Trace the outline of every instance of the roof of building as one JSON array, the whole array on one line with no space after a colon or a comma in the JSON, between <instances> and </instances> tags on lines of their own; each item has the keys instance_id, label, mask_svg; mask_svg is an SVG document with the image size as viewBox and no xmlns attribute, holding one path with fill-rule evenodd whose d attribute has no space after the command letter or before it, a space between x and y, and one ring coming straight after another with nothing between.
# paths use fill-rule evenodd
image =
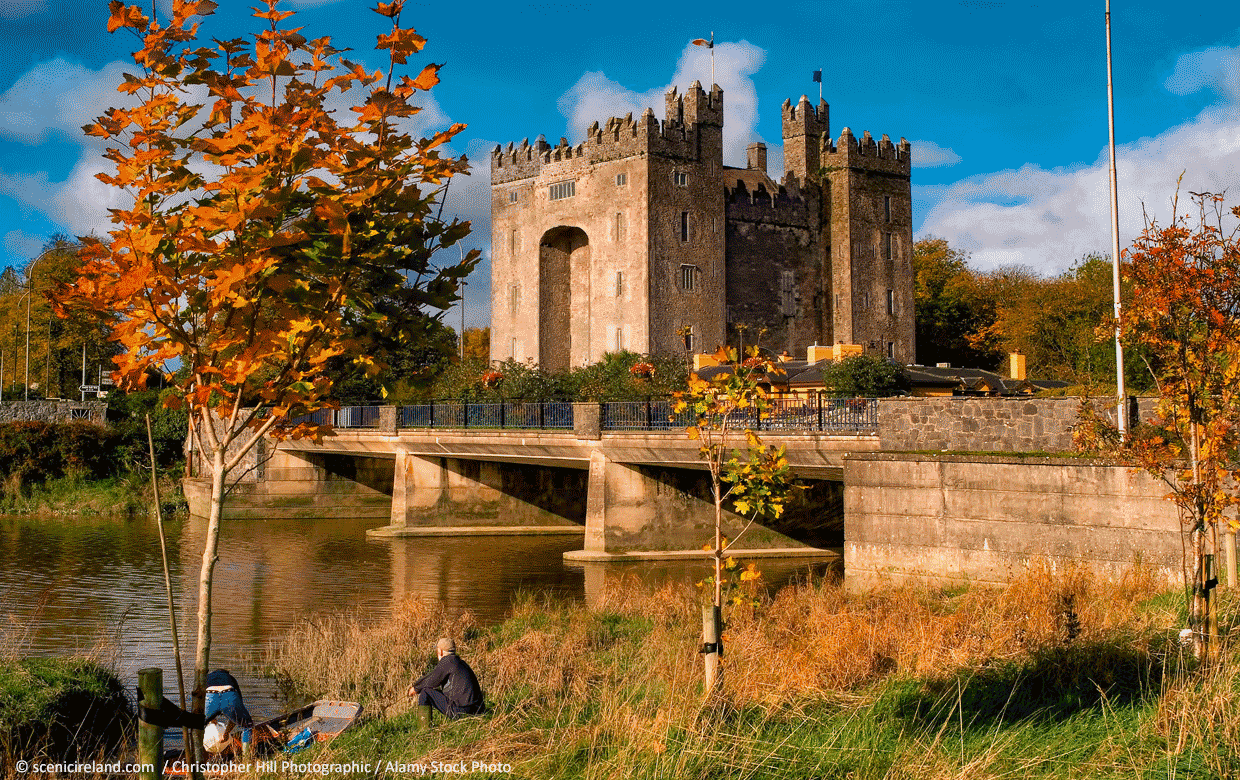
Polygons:
<instances>
[{"instance_id":1,"label":"roof of building","mask_svg":"<svg viewBox=\"0 0 1240 780\"><path fill-rule=\"evenodd\" d=\"M754 169L744 168L732 168L724 165L723 174L724 185L729 191L734 190L742 184L749 193L757 192L760 185L769 195L774 196L779 193L780 185L768 176L766 172Z\"/></svg>"},{"instance_id":2,"label":"roof of building","mask_svg":"<svg viewBox=\"0 0 1240 780\"><path fill-rule=\"evenodd\" d=\"M913 388L938 388L963 393L991 393L1003 395L1031 394L1038 391L1066 387L1069 383L1057 380L1015 380L1003 374L983 369L950 367L933 367L914 365L902 367ZM810 363L805 360L787 360L779 364L784 373L767 379L774 379L773 384L786 386L792 389L802 389L822 386L822 371L829 361ZM731 365L706 366L696 372L701 379L709 380L721 373L731 373Z\"/></svg>"}]
</instances>

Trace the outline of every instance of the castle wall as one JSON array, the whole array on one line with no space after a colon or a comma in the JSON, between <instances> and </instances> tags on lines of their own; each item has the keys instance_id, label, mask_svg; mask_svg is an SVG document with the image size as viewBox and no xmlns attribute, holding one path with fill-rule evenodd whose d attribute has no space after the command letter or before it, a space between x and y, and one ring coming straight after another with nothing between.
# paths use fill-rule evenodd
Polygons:
<instances>
[{"instance_id":1,"label":"castle wall","mask_svg":"<svg viewBox=\"0 0 1240 780\"><path fill-rule=\"evenodd\" d=\"M826 244L822 236L821 202L816 188L799 192L794 199L783 187L774 197L762 187L754 194L738 186L727 201L727 287L728 321L734 327L744 324L752 342L758 328L767 329L761 343L777 351L786 350L791 354L804 354L810 344L831 344L829 312L824 312L825 292L831 282L824 272Z\"/></svg>"},{"instance_id":2,"label":"castle wall","mask_svg":"<svg viewBox=\"0 0 1240 780\"><path fill-rule=\"evenodd\" d=\"M829 185L830 263L832 276L835 342L860 344L870 353L887 356L906 364L914 361L914 333L910 151L906 141L897 148L885 135L876 143L867 131L861 139L855 139L848 128L843 129L837 145L824 138L822 162Z\"/></svg>"},{"instance_id":3,"label":"castle wall","mask_svg":"<svg viewBox=\"0 0 1240 780\"><path fill-rule=\"evenodd\" d=\"M492 359L530 360L554 368L582 365L618 349L665 354L684 353L680 328L692 328L694 350L708 352L726 342L728 322L768 328L765 344L800 355L810 344L860 343L871 352L909 363L914 357L910 150L907 143L875 142L867 133L858 141L846 127L837 145L830 141L827 103L784 105L785 186L778 192L739 192L725 181L722 160L723 92L716 86L708 94L695 81L684 94L668 92L665 119L657 120L652 110L591 125L580 145L522 142L492 151Z\"/></svg>"}]
</instances>

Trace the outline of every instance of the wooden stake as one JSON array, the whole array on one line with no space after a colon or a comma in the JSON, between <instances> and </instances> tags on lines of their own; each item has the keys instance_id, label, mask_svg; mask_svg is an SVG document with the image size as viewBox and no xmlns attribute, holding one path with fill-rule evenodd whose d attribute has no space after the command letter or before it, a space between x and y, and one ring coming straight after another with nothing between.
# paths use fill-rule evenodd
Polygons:
<instances>
[{"instance_id":1,"label":"wooden stake","mask_svg":"<svg viewBox=\"0 0 1240 780\"><path fill-rule=\"evenodd\" d=\"M1225 535L1225 543L1227 587L1234 590L1237 586L1237 538L1236 531L1229 528Z\"/></svg>"},{"instance_id":2,"label":"wooden stake","mask_svg":"<svg viewBox=\"0 0 1240 780\"><path fill-rule=\"evenodd\" d=\"M162 510L158 485L155 453L149 412L145 417L151 468L151 474L157 525L160 543L170 624L176 667L181 710L186 710L186 698L173 593L170 578L170 572L162 516ZM182 728L186 757L196 758L196 751L192 750L190 730L186 727Z\"/></svg>"},{"instance_id":3,"label":"wooden stake","mask_svg":"<svg viewBox=\"0 0 1240 780\"><path fill-rule=\"evenodd\" d=\"M140 780L160 780L162 772L163 736L162 727L139 720L138 759L143 768L139 775ZM162 682L162 670L158 668L149 668L138 671L139 688L144 701L157 710L163 701Z\"/></svg>"}]
</instances>

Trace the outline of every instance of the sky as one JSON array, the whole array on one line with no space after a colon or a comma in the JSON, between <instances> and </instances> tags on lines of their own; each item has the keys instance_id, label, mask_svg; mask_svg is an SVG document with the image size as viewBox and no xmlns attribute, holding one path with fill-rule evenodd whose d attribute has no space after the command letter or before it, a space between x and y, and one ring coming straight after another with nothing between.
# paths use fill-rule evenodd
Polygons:
<instances>
[{"instance_id":1,"label":"sky","mask_svg":"<svg viewBox=\"0 0 1240 780\"><path fill-rule=\"evenodd\" d=\"M483 250L484 261L469 279L464 310L468 327L489 324L489 150L496 145L536 138L580 140L590 122L653 107L661 119L666 89L711 82L710 52L689 42L715 34L715 80L725 90L725 163L743 168L745 144L763 140L770 150L770 173L780 178L780 104L804 94L818 100L811 72L821 68L833 137L843 128L906 138L913 144L914 237L944 237L983 270L1021 264L1043 274L1058 274L1090 252L1110 252L1104 0L1026 3L994 0L934 0L674 3L658 2L426 3L409 1L402 19L430 41L408 67L413 76L429 61L445 65L416 122L425 131L460 121L468 126L451 147L472 160L472 173L451 185L446 212L471 221L475 229L465 246ZM52 234L106 234L109 206L122 205L119 195L93 177L106 168L100 143L87 139L79 128L122 99L116 91L138 42L126 33L106 33L106 0L0 0L0 38L10 45L0 64L0 266L24 264ZM1240 3L1175 3L1114 0L1112 10L1121 246L1126 246L1151 217L1166 223L1178 182L1182 192L1231 191L1230 204L1240 201ZM372 70L387 62L372 47L387 22L358 0L285 0L307 37L329 36ZM258 31L247 2L219 0L220 11L203 22L202 35L223 38ZM457 328L459 308L444 318Z\"/></svg>"}]
</instances>

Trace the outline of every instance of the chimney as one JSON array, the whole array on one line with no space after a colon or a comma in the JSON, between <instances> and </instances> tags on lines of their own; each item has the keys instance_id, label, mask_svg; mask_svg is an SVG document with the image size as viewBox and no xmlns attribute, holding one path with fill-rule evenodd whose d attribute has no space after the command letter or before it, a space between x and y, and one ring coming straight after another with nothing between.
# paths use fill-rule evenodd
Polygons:
<instances>
[{"instance_id":1,"label":"chimney","mask_svg":"<svg viewBox=\"0 0 1240 780\"><path fill-rule=\"evenodd\" d=\"M1022 354L1014 352L1009 354L1010 379L1020 381L1026 380L1026 357Z\"/></svg>"},{"instance_id":2,"label":"chimney","mask_svg":"<svg viewBox=\"0 0 1240 780\"><path fill-rule=\"evenodd\" d=\"M764 142L757 142L747 145L747 168L751 170L757 170L765 174L767 173L767 148Z\"/></svg>"}]
</instances>

